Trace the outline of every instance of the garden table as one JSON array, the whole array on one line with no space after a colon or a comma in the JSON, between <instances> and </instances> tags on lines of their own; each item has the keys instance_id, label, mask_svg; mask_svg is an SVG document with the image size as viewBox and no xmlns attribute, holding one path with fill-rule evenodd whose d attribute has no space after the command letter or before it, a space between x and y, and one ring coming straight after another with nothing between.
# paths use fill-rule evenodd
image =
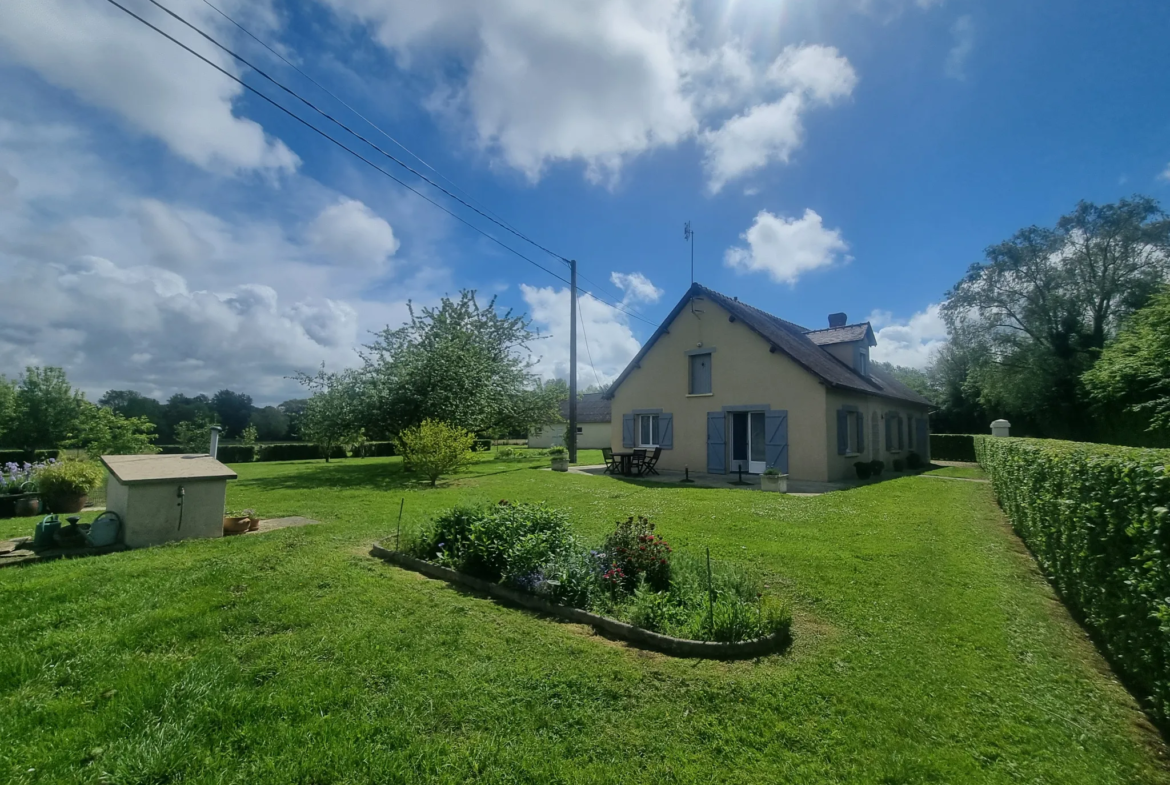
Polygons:
<instances>
[{"instance_id":1,"label":"garden table","mask_svg":"<svg viewBox=\"0 0 1170 785\"><path fill-rule=\"evenodd\" d=\"M634 453L631 449L630 451L613 451L612 456L620 462L619 468L620 474L628 476L632 474L632 460Z\"/></svg>"}]
</instances>

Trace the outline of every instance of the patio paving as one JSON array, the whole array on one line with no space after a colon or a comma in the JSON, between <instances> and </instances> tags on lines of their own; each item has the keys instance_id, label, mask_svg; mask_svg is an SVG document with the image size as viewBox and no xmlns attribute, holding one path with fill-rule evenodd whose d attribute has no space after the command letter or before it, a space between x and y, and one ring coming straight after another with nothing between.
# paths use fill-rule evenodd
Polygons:
<instances>
[{"instance_id":1,"label":"patio paving","mask_svg":"<svg viewBox=\"0 0 1170 785\"><path fill-rule=\"evenodd\" d=\"M720 475L692 471L689 475L694 487L713 488L733 488L760 491L760 475L743 474L743 485L737 485L738 474ZM844 490L864 484L859 482L819 482L794 480L790 479L788 483L788 495L799 496L814 496L834 491ZM634 482L647 482L680 485L684 478L684 473L659 468L659 475L633 476L614 475L615 479ZM605 465L569 466L570 473L598 476L605 475Z\"/></svg>"}]
</instances>

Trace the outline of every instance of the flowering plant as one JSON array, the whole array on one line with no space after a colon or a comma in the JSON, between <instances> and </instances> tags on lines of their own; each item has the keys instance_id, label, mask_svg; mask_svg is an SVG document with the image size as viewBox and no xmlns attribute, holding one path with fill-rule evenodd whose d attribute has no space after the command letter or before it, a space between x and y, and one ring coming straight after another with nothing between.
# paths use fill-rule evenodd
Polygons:
<instances>
[{"instance_id":1,"label":"flowering plant","mask_svg":"<svg viewBox=\"0 0 1170 785\"><path fill-rule=\"evenodd\" d=\"M0 493L17 494L37 491L35 476L37 472L47 466L56 463L55 459L50 459L46 462L25 463L7 462L0 471Z\"/></svg>"},{"instance_id":2,"label":"flowering plant","mask_svg":"<svg viewBox=\"0 0 1170 785\"><path fill-rule=\"evenodd\" d=\"M636 519L632 516L625 521L618 523L614 532L607 538L604 549L609 555L610 564L619 570L623 578L623 587L630 592L642 576L653 590L660 592L670 587L670 556L672 549L665 539L654 532L654 524L643 515Z\"/></svg>"}]
</instances>

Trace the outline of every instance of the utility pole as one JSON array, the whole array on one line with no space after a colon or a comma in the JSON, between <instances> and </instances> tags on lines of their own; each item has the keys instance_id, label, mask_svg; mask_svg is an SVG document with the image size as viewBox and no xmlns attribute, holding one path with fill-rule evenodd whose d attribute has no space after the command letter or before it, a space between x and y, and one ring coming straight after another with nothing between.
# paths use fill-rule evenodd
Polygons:
<instances>
[{"instance_id":1,"label":"utility pole","mask_svg":"<svg viewBox=\"0 0 1170 785\"><path fill-rule=\"evenodd\" d=\"M570 302L571 316L570 349L569 409L568 457L570 464L576 463L577 459L577 264L576 260L570 260L571 298Z\"/></svg>"}]
</instances>

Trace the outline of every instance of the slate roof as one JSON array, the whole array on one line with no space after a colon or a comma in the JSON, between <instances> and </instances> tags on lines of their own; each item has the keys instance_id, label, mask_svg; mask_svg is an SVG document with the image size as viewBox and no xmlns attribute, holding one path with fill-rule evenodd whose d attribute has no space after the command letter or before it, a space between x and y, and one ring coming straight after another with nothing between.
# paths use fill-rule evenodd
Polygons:
<instances>
[{"instance_id":1,"label":"slate roof","mask_svg":"<svg viewBox=\"0 0 1170 785\"><path fill-rule=\"evenodd\" d=\"M828 386L881 396L921 405L930 405L929 401L871 363L869 376L863 376L817 343L810 334L850 329L857 325L821 331L812 331L695 283L684 296L606 393L606 398L611 398L618 387L633 370L693 296L703 297L718 305L770 343L775 351L784 353Z\"/></svg>"},{"instance_id":2,"label":"slate roof","mask_svg":"<svg viewBox=\"0 0 1170 785\"><path fill-rule=\"evenodd\" d=\"M603 396L603 393L586 393L579 398L577 408L577 418L578 424L587 423L611 423L611 401ZM560 402L560 414L567 422L569 414L569 403L567 399Z\"/></svg>"},{"instance_id":3,"label":"slate roof","mask_svg":"<svg viewBox=\"0 0 1170 785\"><path fill-rule=\"evenodd\" d=\"M872 329L868 321L858 324L848 325L817 330L806 330L806 334L812 342L820 346L865 340L871 347L877 343L873 335Z\"/></svg>"}]
</instances>

